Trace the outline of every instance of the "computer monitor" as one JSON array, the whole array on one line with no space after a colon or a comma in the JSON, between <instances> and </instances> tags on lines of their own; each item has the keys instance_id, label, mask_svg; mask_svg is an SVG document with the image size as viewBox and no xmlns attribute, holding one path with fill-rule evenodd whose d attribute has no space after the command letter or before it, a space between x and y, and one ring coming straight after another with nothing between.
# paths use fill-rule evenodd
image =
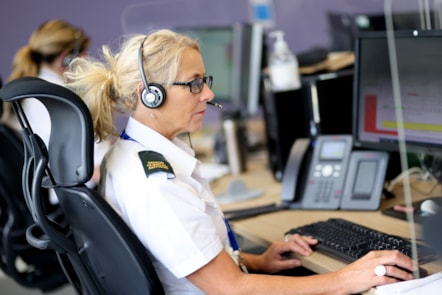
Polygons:
<instances>
[{"instance_id":1,"label":"computer monitor","mask_svg":"<svg viewBox=\"0 0 442 295\"><path fill-rule=\"evenodd\" d=\"M401 105L395 105L392 76L392 72L390 67L389 46L386 32L368 32L359 34L356 38L355 51L354 92L354 122L353 126L354 146L359 147L390 151L400 151L399 146L400 133L398 131L399 121L396 115L396 107L401 109L405 143L407 152L423 154L439 154L442 150L442 31L414 31L394 31L394 43L399 83L393 85L399 85L397 92L400 96Z\"/></svg>"},{"instance_id":2,"label":"computer monitor","mask_svg":"<svg viewBox=\"0 0 442 295\"><path fill-rule=\"evenodd\" d=\"M386 18L385 14L329 12L327 16L331 39L331 50L333 51L354 50L354 39L359 33L369 31L384 31L387 29L386 22ZM427 13L416 11L411 11L407 12L394 12L391 16L392 25L394 30L421 30L435 28L440 28L438 21L440 17L436 11L430 11Z\"/></svg>"},{"instance_id":3,"label":"computer monitor","mask_svg":"<svg viewBox=\"0 0 442 295\"><path fill-rule=\"evenodd\" d=\"M255 115L259 107L260 95L260 81L264 58L264 35L262 25L258 24L233 24L235 25L213 26L177 26L175 30L198 40L200 44L201 53L206 67L206 72L214 77L212 89L215 94L215 100L228 106L235 107L245 111L245 115Z\"/></svg>"}]
</instances>

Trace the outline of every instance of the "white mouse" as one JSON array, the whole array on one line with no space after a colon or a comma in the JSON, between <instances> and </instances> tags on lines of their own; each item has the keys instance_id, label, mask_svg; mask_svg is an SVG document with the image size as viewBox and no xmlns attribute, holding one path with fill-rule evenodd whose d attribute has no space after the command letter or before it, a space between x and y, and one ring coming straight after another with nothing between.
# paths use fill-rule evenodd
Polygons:
<instances>
[{"instance_id":1,"label":"white mouse","mask_svg":"<svg viewBox=\"0 0 442 295\"><path fill-rule=\"evenodd\" d=\"M430 199L423 201L420 206L420 209L423 215L432 215L436 214L439 209L439 205L434 201Z\"/></svg>"}]
</instances>

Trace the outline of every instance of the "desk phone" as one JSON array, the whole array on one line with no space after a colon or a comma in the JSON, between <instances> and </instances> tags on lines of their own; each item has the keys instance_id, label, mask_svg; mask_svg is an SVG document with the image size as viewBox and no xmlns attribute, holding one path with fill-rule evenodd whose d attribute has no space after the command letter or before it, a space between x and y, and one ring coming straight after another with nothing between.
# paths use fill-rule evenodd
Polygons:
<instances>
[{"instance_id":1,"label":"desk phone","mask_svg":"<svg viewBox=\"0 0 442 295\"><path fill-rule=\"evenodd\" d=\"M388 161L388 153L375 151L353 151L352 135L322 135L313 140L304 138L296 140L291 149L289 157L283 174L281 200L290 208L334 210L338 209L357 210L375 210L379 207Z\"/></svg>"}]
</instances>

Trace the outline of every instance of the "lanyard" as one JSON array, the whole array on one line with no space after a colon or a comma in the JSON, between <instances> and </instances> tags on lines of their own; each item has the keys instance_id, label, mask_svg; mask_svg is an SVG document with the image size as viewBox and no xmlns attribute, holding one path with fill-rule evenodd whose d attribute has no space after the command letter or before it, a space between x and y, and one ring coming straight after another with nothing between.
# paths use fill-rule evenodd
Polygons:
<instances>
[{"instance_id":1,"label":"lanyard","mask_svg":"<svg viewBox=\"0 0 442 295\"><path fill-rule=\"evenodd\" d=\"M234 234L227 219L225 217L224 220L227 230L229 241L231 246L233 250L233 253L236 257L238 262L241 269L244 273L248 273L248 271L245 265L243 264L241 254L241 250L237 242Z\"/></svg>"},{"instance_id":2,"label":"lanyard","mask_svg":"<svg viewBox=\"0 0 442 295\"><path fill-rule=\"evenodd\" d=\"M127 134L125 130L123 130L120 136L121 138L125 140L128 140L137 141L131 137Z\"/></svg>"}]
</instances>

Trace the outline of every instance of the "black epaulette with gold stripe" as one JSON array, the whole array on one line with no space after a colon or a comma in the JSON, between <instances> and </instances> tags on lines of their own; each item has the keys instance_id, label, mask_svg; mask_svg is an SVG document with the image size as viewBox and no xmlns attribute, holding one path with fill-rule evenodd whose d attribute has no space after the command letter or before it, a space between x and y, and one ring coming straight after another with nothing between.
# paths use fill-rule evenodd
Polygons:
<instances>
[{"instance_id":1,"label":"black epaulette with gold stripe","mask_svg":"<svg viewBox=\"0 0 442 295\"><path fill-rule=\"evenodd\" d=\"M155 173L162 172L168 173L167 174L168 179L176 178L173 169L167 160L165 159L163 155L154 151L140 151L138 154L140 158L145 172L147 177Z\"/></svg>"}]
</instances>

